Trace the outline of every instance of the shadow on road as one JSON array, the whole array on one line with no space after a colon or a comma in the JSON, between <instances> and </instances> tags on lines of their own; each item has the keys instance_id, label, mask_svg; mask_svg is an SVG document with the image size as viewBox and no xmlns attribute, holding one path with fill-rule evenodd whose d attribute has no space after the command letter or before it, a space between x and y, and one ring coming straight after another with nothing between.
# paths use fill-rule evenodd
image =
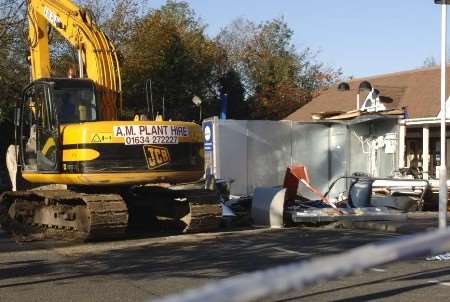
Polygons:
<instances>
[{"instance_id":1,"label":"shadow on road","mask_svg":"<svg viewBox=\"0 0 450 302\"><path fill-rule=\"evenodd\" d=\"M0 263L0 288L20 286L27 284L44 283L65 280L76 282L76 279L88 276L105 276L138 280L148 280L172 277L185 278L197 278L202 279L221 278L241 273L264 269L308 258L312 255L324 255L336 253L371 242L382 240L389 236L383 233L356 231L305 229L288 229L286 230L253 235L249 234L230 238L226 236L202 241L161 242L139 247L120 250L114 250L101 254L78 257L63 257L61 261L54 261L50 259L37 261L10 263ZM35 280L16 280L31 276L46 276ZM16 282L4 282L11 279ZM302 252L296 254L288 251Z\"/></svg>"},{"instance_id":2,"label":"shadow on road","mask_svg":"<svg viewBox=\"0 0 450 302\"><path fill-rule=\"evenodd\" d=\"M325 294L333 293L354 288L359 288L366 286L397 281L416 280L427 280L431 278L437 278L450 275L450 264L443 268L434 269L399 275L394 277L384 278L368 282L356 283L349 286L339 287L334 288L326 290L319 291L309 294L303 295L299 295L294 297L290 297L285 299L276 300L276 302L286 302L295 301L301 299L309 298ZM335 300L340 302L349 301L366 301L374 299L384 298L393 295L410 290L435 285L432 283L428 283L424 284L419 284L417 288L414 286L400 288L383 292L377 293L381 296L371 296L377 294L372 294L353 298L357 300L346 299L340 300ZM394 293L394 291L399 291L401 292ZM382 296L384 292L385 296Z\"/></svg>"}]
</instances>

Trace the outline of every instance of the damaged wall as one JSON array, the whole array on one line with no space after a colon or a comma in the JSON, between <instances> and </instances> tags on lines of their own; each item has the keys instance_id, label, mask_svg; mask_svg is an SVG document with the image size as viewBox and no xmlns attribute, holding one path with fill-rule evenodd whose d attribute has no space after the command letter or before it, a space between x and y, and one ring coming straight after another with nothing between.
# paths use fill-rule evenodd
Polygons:
<instances>
[{"instance_id":1,"label":"damaged wall","mask_svg":"<svg viewBox=\"0 0 450 302\"><path fill-rule=\"evenodd\" d=\"M206 164L215 174L217 178L234 180L230 192L235 195L252 195L255 187L260 186L276 186L282 183L287 166L291 164L302 164L307 166L312 184L323 192L327 191L330 183L335 179L344 175L348 176L355 172L363 172L379 177L388 177L397 168L398 146L398 120L394 118L375 116L369 116L345 122L319 122L301 123L289 121L247 121L211 119L204 122L213 124L213 147L211 151L206 151ZM349 181L340 181L331 193L332 197L346 190ZM314 196L302 190L306 197ZM390 143L387 150L384 142Z\"/></svg>"}]
</instances>

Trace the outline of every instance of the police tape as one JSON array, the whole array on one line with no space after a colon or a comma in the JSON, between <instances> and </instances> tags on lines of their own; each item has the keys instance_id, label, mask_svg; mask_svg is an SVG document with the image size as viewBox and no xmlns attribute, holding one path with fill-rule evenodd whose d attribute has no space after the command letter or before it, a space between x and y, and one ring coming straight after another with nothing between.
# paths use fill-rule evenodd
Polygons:
<instances>
[{"instance_id":1,"label":"police tape","mask_svg":"<svg viewBox=\"0 0 450 302\"><path fill-rule=\"evenodd\" d=\"M313 258L313 259L280 266L266 270L243 274L211 283L197 289L188 290L182 293L155 300L152 302L235 302L254 301L265 297L287 293L294 290L298 291L308 286L313 285L319 282L349 275L380 265L418 256L427 256L450 250L450 228L416 235L406 236L387 240L380 243L365 245L337 255Z\"/></svg>"}]
</instances>

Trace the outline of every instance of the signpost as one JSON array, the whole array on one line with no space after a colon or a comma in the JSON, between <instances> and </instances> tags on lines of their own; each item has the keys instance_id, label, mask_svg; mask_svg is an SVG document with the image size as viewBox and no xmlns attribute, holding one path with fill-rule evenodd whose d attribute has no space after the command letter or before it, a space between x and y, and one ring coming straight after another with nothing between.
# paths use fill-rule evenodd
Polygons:
<instances>
[{"instance_id":1,"label":"signpost","mask_svg":"<svg viewBox=\"0 0 450 302\"><path fill-rule=\"evenodd\" d=\"M213 149L213 125L211 121L203 122L204 145L205 152L206 151L212 151Z\"/></svg>"}]
</instances>

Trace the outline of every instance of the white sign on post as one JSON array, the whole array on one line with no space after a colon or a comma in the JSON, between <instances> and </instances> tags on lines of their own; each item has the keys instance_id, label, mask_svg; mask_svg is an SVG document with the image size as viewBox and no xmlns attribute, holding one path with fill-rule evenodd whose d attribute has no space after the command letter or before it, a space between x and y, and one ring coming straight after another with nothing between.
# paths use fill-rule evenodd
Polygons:
<instances>
[{"instance_id":1,"label":"white sign on post","mask_svg":"<svg viewBox=\"0 0 450 302\"><path fill-rule=\"evenodd\" d=\"M126 145L155 144L178 144L180 137L189 137L189 128L182 126L156 125L123 125L119 126L113 126L113 137L124 137Z\"/></svg>"}]
</instances>

